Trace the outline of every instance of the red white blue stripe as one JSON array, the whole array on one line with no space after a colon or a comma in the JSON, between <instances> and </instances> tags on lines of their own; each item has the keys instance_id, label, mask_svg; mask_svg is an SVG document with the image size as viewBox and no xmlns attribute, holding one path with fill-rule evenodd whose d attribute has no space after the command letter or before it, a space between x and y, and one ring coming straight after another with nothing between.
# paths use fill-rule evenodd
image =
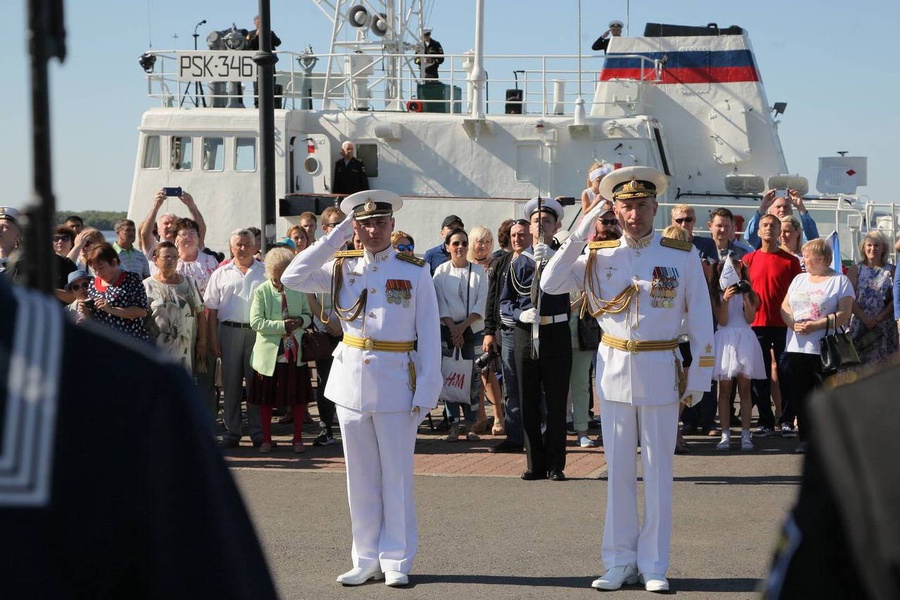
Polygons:
<instances>
[{"instance_id":1,"label":"red white blue stripe","mask_svg":"<svg viewBox=\"0 0 900 600\"><path fill-rule=\"evenodd\" d=\"M662 73L662 84L691 84L753 82L759 81L759 74L751 51L747 49L736 50L708 51L698 50L659 52L642 52L626 54L612 53L606 55L601 81L620 79L652 79L655 74L649 61L640 59L661 60L666 57Z\"/></svg>"}]
</instances>

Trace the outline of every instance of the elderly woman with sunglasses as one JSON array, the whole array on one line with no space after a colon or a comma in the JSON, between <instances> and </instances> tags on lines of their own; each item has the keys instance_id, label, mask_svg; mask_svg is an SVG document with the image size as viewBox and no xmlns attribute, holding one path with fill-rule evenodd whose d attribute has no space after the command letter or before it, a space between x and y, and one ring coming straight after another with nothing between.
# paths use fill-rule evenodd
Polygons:
<instances>
[{"instance_id":1,"label":"elderly woman with sunglasses","mask_svg":"<svg viewBox=\"0 0 900 600\"><path fill-rule=\"evenodd\" d=\"M488 278L483 267L468 261L469 237L463 229L455 228L446 235L444 245L451 260L438 266L433 277L442 326L444 349L447 353L458 354L463 359L473 359L477 348L481 348L483 340L484 318L488 289ZM455 442L461 434L471 441L476 441L480 438L472 430L476 415L471 405L480 397L480 377L474 377L476 366L472 365L470 404L447 402L445 408L451 428L446 441ZM461 428L457 421L459 409L463 412L464 424Z\"/></svg>"}]
</instances>

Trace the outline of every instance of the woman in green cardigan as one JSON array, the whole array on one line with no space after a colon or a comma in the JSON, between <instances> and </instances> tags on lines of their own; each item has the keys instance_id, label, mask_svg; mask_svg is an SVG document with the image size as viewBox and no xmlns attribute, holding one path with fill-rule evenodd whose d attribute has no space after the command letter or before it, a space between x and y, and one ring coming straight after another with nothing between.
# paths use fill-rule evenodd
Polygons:
<instances>
[{"instance_id":1,"label":"woman in green cardigan","mask_svg":"<svg viewBox=\"0 0 900 600\"><path fill-rule=\"evenodd\" d=\"M271 429L273 406L291 407L294 427L293 452L300 453L306 451L302 442L302 428L305 418L306 405L312 398L311 376L309 366L301 361L301 340L305 329L311 324L312 316L306 295L283 287L280 280L282 274L295 255L289 248L275 247L265 255L265 269L267 281L254 290L249 323L257 335L251 356L251 365L255 372L248 402L259 405L263 436L263 441L259 449L261 453L270 453L272 449Z\"/></svg>"}]
</instances>

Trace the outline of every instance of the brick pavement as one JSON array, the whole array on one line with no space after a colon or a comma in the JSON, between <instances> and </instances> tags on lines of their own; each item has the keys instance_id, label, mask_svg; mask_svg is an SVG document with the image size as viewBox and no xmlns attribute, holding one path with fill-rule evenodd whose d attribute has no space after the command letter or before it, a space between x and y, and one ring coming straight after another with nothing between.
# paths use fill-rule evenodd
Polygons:
<instances>
[{"instance_id":1,"label":"brick pavement","mask_svg":"<svg viewBox=\"0 0 900 600\"><path fill-rule=\"evenodd\" d=\"M489 452L489 448L505 438L501 436L482 435L479 442L461 440L453 443L445 442L446 431L430 431L426 420L420 428L417 441L414 470L419 475L509 477L518 477L525 468L525 454L495 454ZM304 427L304 440L308 446L306 452L298 455L291 452L292 425L275 424L273 426L273 440L278 444L271 454L265 456L252 447L245 435L239 448L223 451L229 466L237 468L246 467L264 467L276 469L331 471L344 471L344 464L341 444L323 447L311 446L312 439L318 434L318 425L307 423ZM576 445L574 436L568 435L566 475L571 478L597 478L605 469L605 458L602 448L582 448ZM437 409L433 414L435 424L441 419ZM595 430L590 432L593 440L599 432Z\"/></svg>"}]
</instances>

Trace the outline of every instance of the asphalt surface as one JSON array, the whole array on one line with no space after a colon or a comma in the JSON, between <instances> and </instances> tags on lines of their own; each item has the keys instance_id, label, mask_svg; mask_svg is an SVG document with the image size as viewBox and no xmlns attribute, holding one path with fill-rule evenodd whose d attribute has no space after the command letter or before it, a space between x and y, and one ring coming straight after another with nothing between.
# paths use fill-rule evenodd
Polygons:
<instances>
[{"instance_id":1,"label":"asphalt surface","mask_svg":"<svg viewBox=\"0 0 900 600\"><path fill-rule=\"evenodd\" d=\"M264 461L248 447L228 454L229 461L257 528L282 599L353 598L491 598L594 598L601 593L623 598L654 597L638 585L615 592L598 592L589 585L603 570L599 554L607 486L601 449L589 449L599 473L562 482L526 482L513 475L498 475L488 467L492 459L524 463L524 455L483 455L468 469L455 468L464 460L483 453L483 448L446 443L420 436L431 462L417 462L416 496L420 543L408 588L392 589L377 581L353 588L337 585L334 577L350 568L350 532L344 473L335 468L319 469L319 463L331 466L341 447L312 448L300 458L287 453ZM715 452L716 437L688 437L692 453L675 457L674 520L669 593L688 599L713 598L731 599L756 597L760 578L765 576L783 514L792 504L799 486L802 457L792 453L797 441L771 438L759 442L757 452ZM332 459L317 461L317 450Z\"/></svg>"}]
</instances>

